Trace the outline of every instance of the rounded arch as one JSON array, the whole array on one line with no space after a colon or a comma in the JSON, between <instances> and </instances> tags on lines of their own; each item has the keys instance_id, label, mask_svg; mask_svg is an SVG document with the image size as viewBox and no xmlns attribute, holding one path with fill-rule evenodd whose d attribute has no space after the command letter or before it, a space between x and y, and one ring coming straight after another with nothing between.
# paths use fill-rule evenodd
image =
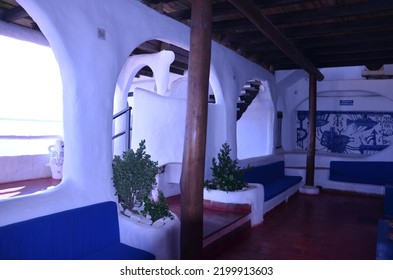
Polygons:
<instances>
[{"instance_id":1,"label":"rounded arch","mask_svg":"<svg viewBox=\"0 0 393 280\"><path fill-rule=\"evenodd\" d=\"M130 55L126 60L117 80L114 98L113 113L114 115L133 105L132 96L129 105L128 98L137 87L145 89L163 96L167 95L168 85L169 84L170 66L173 62L175 58L175 54L171 51L163 50L156 53ZM131 129L132 123L132 114L130 110L129 112L115 119L112 128L113 136L123 131L127 131L122 137L114 139L112 143L113 154L118 155L130 148L132 134L127 132Z\"/></svg>"},{"instance_id":2,"label":"rounded arch","mask_svg":"<svg viewBox=\"0 0 393 280\"><path fill-rule=\"evenodd\" d=\"M50 177L54 175L57 179L61 179L62 161L58 161L57 171L51 174L51 167L45 166L49 162L48 147L63 137L63 104L62 81L57 60L45 36L40 32L16 25L12 25L0 22L0 38L3 54L0 72L3 79L0 88L1 95L0 100L0 124L2 128L0 134L1 148L0 157L7 156L1 159L1 164L8 167L0 173L0 182L8 182ZM15 162L16 157L20 158Z\"/></svg>"},{"instance_id":3,"label":"rounded arch","mask_svg":"<svg viewBox=\"0 0 393 280\"><path fill-rule=\"evenodd\" d=\"M129 92L139 88L144 90L138 92L153 92L161 96L169 99L161 102L170 103L170 99L181 99L184 100L187 98L188 74L188 51L170 43L154 39L142 43L131 52L124 65L118 79L116 86L114 102L114 114L128 107L127 98ZM211 78L214 82L209 82L209 103L216 103L216 92L219 91L219 84L217 79ZM159 130L157 121L151 124L145 123L143 135L149 130ZM124 150L125 144L121 142L121 149L115 144L114 151L115 154L119 154ZM124 130L125 121L116 125L114 133ZM131 142L131 146L135 146L135 142L141 137L137 136ZM143 122L147 122L150 117L142 117ZM136 79L135 76L142 73L141 78ZM146 98L154 98L154 96L146 95ZM178 138L182 137L180 133L176 133ZM146 66L151 71L140 71L146 70ZM135 121L142 119L135 117ZM138 134L137 128L134 134ZM146 108L145 112L151 109ZM118 129L119 126L124 129ZM176 107L174 110L180 109ZM183 119L183 115L179 119ZM135 113L141 111L134 111Z\"/></svg>"}]
</instances>

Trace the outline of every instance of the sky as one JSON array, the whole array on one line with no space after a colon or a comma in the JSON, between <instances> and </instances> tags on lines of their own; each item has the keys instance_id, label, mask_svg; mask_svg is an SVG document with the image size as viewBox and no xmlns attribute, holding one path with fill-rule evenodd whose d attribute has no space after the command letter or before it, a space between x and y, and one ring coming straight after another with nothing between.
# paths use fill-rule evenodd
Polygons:
<instances>
[{"instance_id":1,"label":"sky","mask_svg":"<svg viewBox=\"0 0 393 280\"><path fill-rule=\"evenodd\" d=\"M33 154L39 154L47 152L48 143L55 140L22 140L13 136L62 135L63 106L62 103L62 83L59 68L56 60L51 48L3 36L0 36L0 156L10 155Z\"/></svg>"},{"instance_id":2,"label":"sky","mask_svg":"<svg viewBox=\"0 0 393 280\"><path fill-rule=\"evenodd\" d=\"M51 48L2 36L0 36L0 118L15 119L53 120L62 121L62 86L59 68Z\"/></svg>"}]
</instances>

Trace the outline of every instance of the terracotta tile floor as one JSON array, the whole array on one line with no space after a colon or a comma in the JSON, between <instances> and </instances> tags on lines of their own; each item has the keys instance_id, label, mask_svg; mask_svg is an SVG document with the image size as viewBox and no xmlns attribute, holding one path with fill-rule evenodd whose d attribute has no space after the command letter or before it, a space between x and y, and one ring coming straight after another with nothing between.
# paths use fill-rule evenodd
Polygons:
<instances>
[{"instance_id":1,"label":"terracotta tile floor","mask_svg":"<svg viewBox=\"0 0 393 280\"><path fill-rule=\"evenodd\" d=\"M45 190L51 187L56 186L62 181L60 180L49 178L40 178L42 179L27 180L0 184L0 200L17 196L35 193L41 191Z\"/></svg>"},{"instance_id":2,"label":"terracotta tile floor","mask_svg":"<svg viewBox=\"0 0 393 280\"><path fill-rule=\"evenodd\" d=\"M204 209L204 222L203 235L205 238L213 234L224 227L237 221L241 219L245 216L247 216L247 213L230 213L208 209ZM180 204L181 204L180 199L180 194L175 196L169 197L168 196L167 201L170 207L170 210L176 214L180 218L181 209Z\"/></svg>"},{"instance_id":3,"label":"terracotta tile floor","mask_svg":"<svg viewBox=\"0 0 393 280\"><path fill-rule=\"evenodd\" d=\"M323 260L334 259L341 260L348 259L352 260L375 259L376 250L377 220L383 216L383 197L374 197L360 196L349 194L323 191L318 196L312 196L296 194L287 202L280 205L265 215L265 219L262 224L232 238L230 242L221 242L231 246L224 246L214 255L209 255L208 259L271 259L275 260L286 259L310 259ZM43 179L23 181L5 184L0 184L0 199L31 193L44 190L51 186L56 186L60 181L48 178ZM223 221L233 222L233 216L212 211L205 211L204 218L209 226L205 230L205 234L212 231L211 225L217 224L218 228L223 226ZM180 214L180 197L173 199L169 199L171 210Z\"/></svg>"},{"instance_id":4,"label":"terracotta tile floor","mask_svg":"<svg viewBox=\"0 0 393 280\"><path fill-rule=\"evenodd\" d=\"M264 223L251 229L246 236L242 236L230 244L230 248L224 248L212 258L217 259L260 259L283 260L309 259L322 260L350 260L375 259L376 253L377 219L383 216L383 198L377 197L358 196L340 193L323 192L316 196L310 196L296 193L287 203L282 204L265 215Z\"/></svg>"}]
</instances>

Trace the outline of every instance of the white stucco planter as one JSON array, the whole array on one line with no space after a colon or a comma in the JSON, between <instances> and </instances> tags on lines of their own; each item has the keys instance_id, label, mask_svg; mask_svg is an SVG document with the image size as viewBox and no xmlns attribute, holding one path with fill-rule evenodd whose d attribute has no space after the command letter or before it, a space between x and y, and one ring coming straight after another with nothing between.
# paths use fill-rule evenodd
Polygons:
<instances>
[{"instance_id":1,"label":"white stucco planter","mask_svg":"<svg viewBox=\"0 0 393 280\"><path fill-rule=\"evenodd\" d=\"M180 258L180 221L176 215L173 213L174 218L161 226L154 226L145 224L132 219L121 214L119 214L120 237L121 242L130 246L147 251L155 255L157 260L176 260Z\"/></svg>"},{"instance_id":2,"label":"white stucco planter","mask_svg":"<svg viewBox=\"0 0 393 280\"><path fill-rule=\"evenodd\" d=\"M251 225L255 226L262 223L263 219L264 193L264 189L262 184L253 183L249 184L249 188L246 190L237 191L233 192L227 192L219 190L210 190L204 189L204 199L224 203L232 203L247 204L251 205Z\"/></svg>"}]
</instances>

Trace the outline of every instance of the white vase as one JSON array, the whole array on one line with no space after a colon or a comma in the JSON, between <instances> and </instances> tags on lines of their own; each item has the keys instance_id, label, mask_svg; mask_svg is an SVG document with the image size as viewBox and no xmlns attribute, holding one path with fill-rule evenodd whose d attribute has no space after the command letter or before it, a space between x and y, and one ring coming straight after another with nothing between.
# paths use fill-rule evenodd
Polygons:
<instances>
[{"instance_id":1,"label":"white vase","mask_svg":"<svg viewBox=\"0 0 393 280\"><path fill-rule=\"evenodd\" d=\"M56 140L55 144L48 147L49 153L49 163L46 165L50 167L53 179L62 179L62 173L64 157L64 142L61 140Z\"/></svg>"}]
</instances>

